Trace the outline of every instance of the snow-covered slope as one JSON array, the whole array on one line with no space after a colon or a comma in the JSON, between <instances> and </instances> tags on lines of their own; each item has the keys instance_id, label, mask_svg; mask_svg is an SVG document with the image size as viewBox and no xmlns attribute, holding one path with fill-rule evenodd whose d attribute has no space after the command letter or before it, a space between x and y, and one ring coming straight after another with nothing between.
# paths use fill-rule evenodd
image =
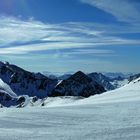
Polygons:
<instances>
[{"instance_id":1,"label":"snow-covered slope","mask_svg":"<svg viewBox=\"0 0 140 140\"><path fill-rule=\"evenodd\" d=\"M85 105L100 104L107 103L122 102L135 101L140 100L140 78L138 78L125 85L120 88L110 91L102 93L103 94L98 94L93 96L87 97L89 98L84 98L80 96L74 96L50 97L42 99L37 99L35 96L32 100L31 98L30 104L27 105L29 106L33 106L35 107L40 106L51 107L66 106L70 106ZM35 101L34 99L35 97Z\"/></svg>"},{"instance_id":2,"label":"snow-covered slope","mask_svg":"<svg viewBox=\"0 0 140 140\"><path fill-rule=\"evenodd\" d=\"M78 100L73 98L50 98L45 101L46 105L43 107L28 107L21 109L9 108L11 109L0 109L0 140L20 140L18 139L27 140L79 140L139 140L140 138L140 78L139 78L121 88L85 99ZM60 105L61 103L61 107L57 107Z\"/></svg>"},{"instance_id":3,"label":"snow-covered slope","mask_svg":"<svg viewBox=\"0 0 140 140\"><path fill-rule=\"evenodd\" d=\"M112 91L107 91L109 92L104 93L101 95L96 95L83 100L78 103L83 104L87 104L102 103L106 103L121 102L134 101L138 101L136 100L140 101L140 78L136 79L127 84L122 87Z\"/></svg>"},{"instance_id":4,"label":"snow-covered slope","mask_svg":"<svg viewBox=\"0 0 140 140\"><path fill-rule=\"evenodd\" d=\"M109 82L116 88L114 89L116 89L121 87L127 84L128 84L129 81L128 78L126 78L122 79L118 80L120 79L114 79Z\"/></svg>"},{"instance_id":5,"label":"snow-covered slope","mask_svg":"<svg viewBox=\"0 0 140 140\"><path fill-rule=\"evenodd\" d=\"M140 78L139 78L137 79L136 79L127 84L120 88L110 91L106 92L102 94L92 96L88 98L80 99L77 98L75 101L73 98L69 97L66 98L64 96L63 98L59 97L52 99L53 98L48 98L48 99L44 101L46 106L48 107L65 106L78 106L76 105L97 104L109 103L120 102L136 101L140 101ZM48 102L51 100L53 102Z\"/></svg>"},{"instance_id":6,"label":"snow-covered slope","mask_svg":"<svg viewBox=\"0 0 140 140\"><path fill-rule=\"evenodd\" d=\"M108 80L111 85L113 85L114 89L119 88L123 86L129 82L129 79L131 75L132 77L133 73L103 73L103 75L107 77L109 80Z\"/></svg>"}]
</instances>

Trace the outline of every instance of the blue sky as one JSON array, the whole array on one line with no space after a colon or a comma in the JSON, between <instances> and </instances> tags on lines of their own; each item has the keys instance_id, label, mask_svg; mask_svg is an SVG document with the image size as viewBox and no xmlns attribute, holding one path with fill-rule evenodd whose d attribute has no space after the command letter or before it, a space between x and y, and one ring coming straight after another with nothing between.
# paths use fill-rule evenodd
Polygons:
<instances>
[{"instance_id":1,"label":"blue sky","mask_svg":"<svg viewBox=\"0 0 140 140\"><path fill-rule=\"evenodd\" d=\"M140 18L140 0L66 0L1 0L0 7L0 60L16 64L28 70L35 71L65 72L81 70L88 72L98 71L121 72L139 72L140 68Z\"/></svg>"}]
</instances>

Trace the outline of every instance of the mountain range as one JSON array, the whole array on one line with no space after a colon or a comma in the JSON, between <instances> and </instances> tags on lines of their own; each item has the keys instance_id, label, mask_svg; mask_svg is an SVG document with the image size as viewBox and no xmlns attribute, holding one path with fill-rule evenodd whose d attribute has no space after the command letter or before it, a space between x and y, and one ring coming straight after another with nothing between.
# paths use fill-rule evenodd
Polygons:
<instances>
[{"instance_id":1,"label":"mountain range","mask_svg":"<svg viewBox=\"0 0 140 140\"><path fill-rule=\"evenodd\" d=\"M124 77L118 75L113 77L107 76L101 73L94 72L89 74L86 74L81 71L79 71L73 74L68 74L60 76L47 76L40 73L36 73L27 71L15 65L11 64L7 62L0 62L0 102L2 106L18 106L16 107L24 106L30 102L31 97L33 102L34 102L39 99L43 100L44 99L48 97L65 96L67 96L88 97L92 95L101 94L107 91L116 89L117 88L124 85L129 82L139 77L140 76L139 74L135 75L132 76L128 78Z\"/></svg>"}]
</instances>

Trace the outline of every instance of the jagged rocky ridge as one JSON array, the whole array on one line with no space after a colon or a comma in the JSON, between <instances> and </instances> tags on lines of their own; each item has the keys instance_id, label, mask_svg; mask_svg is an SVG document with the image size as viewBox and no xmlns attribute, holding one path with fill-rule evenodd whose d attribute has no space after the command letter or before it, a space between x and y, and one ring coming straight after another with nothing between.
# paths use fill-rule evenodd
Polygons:
<instances>
[{"instance_id":1,"label":"jagged rocky ridge","mask_svg":"<svg viewBox=\"0 0 140 140\"><path fill-rule=\"evenodd\" d=\"M89 77L93 79L93 81L95 81L99 84L103 86L107 91L109 90L113 90L120 87L124 85L128 82L128 78L126 77L122 77L121 75L119 76L114 74L114 77L108 77L105 75L101 73L94 72L92 73L87 74ZM58 80L65 80L69 78L72 74L65 74L56 78L58 78ZM112 74L113 76L113 73Z\"/></svg>"},{"instance_id":2,"label":"jagged rocky ridge","mask_svg":"<svg viewBox=\"0 0 140 140\"><path fill-rule=\"evenodd\" d=\"M138 74L137 74L130 76L129 81L130 82L140 77L140 73Z\"/></svg>"},{"instance_id":3,"label":"jagged rocky ridge","mask_svg":"<svg viewBox=\"0 0 140 140\"><path fill-rule=\"evenodd\" d=\"M44 98L50 96L58 96L55 91L57 90L60 85L62 87L62 84L66 82L64 81L68 81L68 87L70 88L66 88L65 93L63 93L59 96L81 96L88 97L88 96L101 93L105 91L103 86L102 86L97 82L89 77L85 74L81 72L77 72L76 74L69 76L71 77L65 80L61 83L60 82L59 84L57 79L52 79L45 76L40 73L33 73L25 70L15 65L9 64L7 61L6 63L0 62L0 78L6 83L7 83L16 95L27 95L31 97L36 96L39 98ZM64 86L63 88L65 88L65 84ZM69 92L72 91L71 93ZM69 81L70 79L70 83Z\"/></svg>"},{"instance_id":4,"label":"jagged rocky ridge","mask_svg":"<svg viewBox=\"0 0 140 140\"><path fill-rule=\"evenodd\" d=\"M105 89L105 90L109 91L107 90L111 90L115 89L115 86L110 83L111 79L107 77L101 73L97 73L96 72L88 74L89 77L92 78L93 82L95 81L99 84L103 86Z\"/></svg>"},{"instance_id":5,"label":"jagged rocky ridge","mask_svg":"<svg viewBox=\"0 0 140 140\"><path fill-rule=\"evenodd\" d=\"M39 73L34 73L26 71L25 70L21 68L16 66L17 65L12 65L8 63L6 63L0 62L0 78L6 83L10 86L14 93L16 93L18 95L22 95L37 96L39 98L43 98L51 94L52 89L53 90L57 83L57 80L55 79L51 79Z\"/></svg>"},{"instance_id":6,"label":"jagged rocky ridge","mask_svg":"<svg viewBox=\"0 0 140 140\"><path fill-rule=\"evenodd\" d=\"M105 91L104 87L99 84L93 79L87 76L87 75L80 71L78 71L78 72L69 77L68 79L64 80L59 84L58 84L52 92L52 96L79 96L88 97L92 95L104 93L102 92L106 92Z\"/></svg>"}]
</instances>

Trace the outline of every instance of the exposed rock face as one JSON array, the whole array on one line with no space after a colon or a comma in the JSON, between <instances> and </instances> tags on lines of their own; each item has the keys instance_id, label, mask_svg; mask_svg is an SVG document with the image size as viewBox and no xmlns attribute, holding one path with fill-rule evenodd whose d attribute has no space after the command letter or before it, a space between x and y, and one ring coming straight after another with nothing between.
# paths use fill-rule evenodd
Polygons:
<instances>
[{"instance_id":1,"label":"exposed rock face","mask_svg":"<svg viewBox=\"0 0 140 140\"><path fill-rule=\"evenodd\" d=\"M71 76L67 79L62 81L61 83L56 86L56 87L52 92L52 96L79 96L88 97L92 95L99 94L105 92L105 89L100 85L96 82L93 82L93 80L85 74L83 72L79 71L78 72Z\"/></svg>"},{"instance_id":2,"label":"exposed rock face","mask_svg":"<svg viewBox=\"0 0 140 140\"><path fill-rule=\"evenodd\" d=\"M95 73L97 72L88 74L89 77L92 78L93 82L95 82L95 81L99 84L103 86L106 90L112 90L116 88L110 83L111 80L107 77L101 73Z\"/></svg>"},{"instance_id":3,"label":"exposed rock face","mask_svg":"<svg viewBox=\"0 0 140 140\"><path fill-rule=\"evenodd\" d=\"M140 77L140 73L138 74L136 74L132 76L130 76L129 81L130 82L134 80L139 78Z\"/></svg>"},{"instance_id":4,"label":"exposed rock face","mask_svg":"<svg viewBox=\"0 0 140 140\"><path fill-rule=\"evenodd\" d=\"M22 95L37 96L39 98L43 98L51 94L51 92L56 85L57 84L57 80L53 79L51 79L39 73L33 73L26 71L23 69L14 65L12 65L8 63L4 63L0 62L0 78L11 87L12 90L18 95Z\"/></svg>"}]
</instances>

